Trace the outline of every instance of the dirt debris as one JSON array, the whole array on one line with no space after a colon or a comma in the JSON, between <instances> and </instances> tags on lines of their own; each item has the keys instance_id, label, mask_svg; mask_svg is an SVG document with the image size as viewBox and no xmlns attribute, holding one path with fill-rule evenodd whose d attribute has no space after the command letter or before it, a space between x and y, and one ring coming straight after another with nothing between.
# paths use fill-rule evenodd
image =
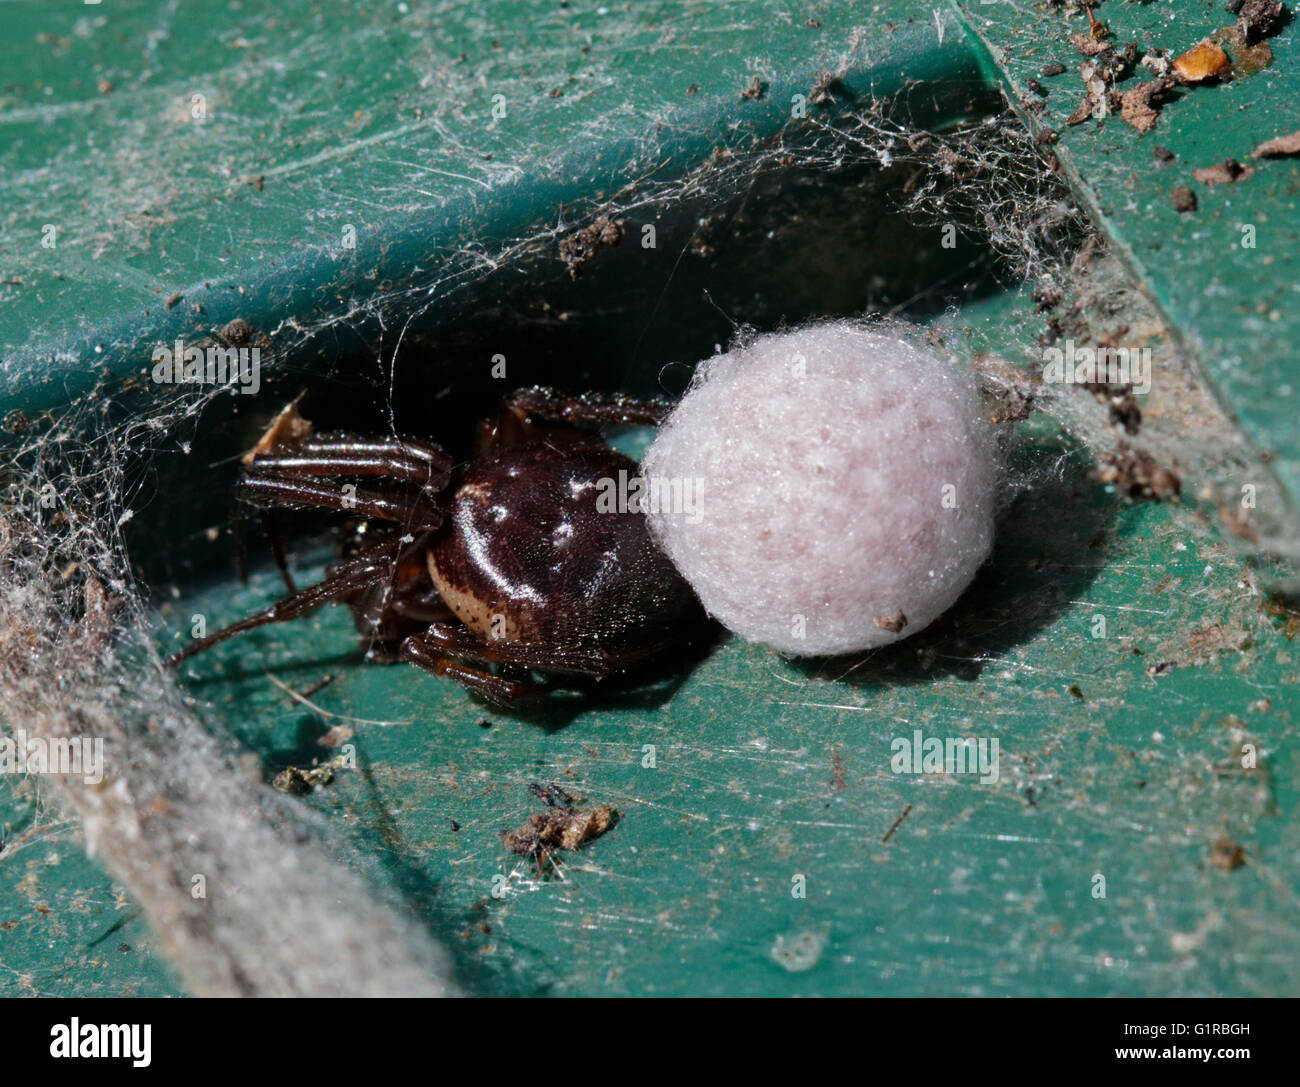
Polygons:
<instances>
[{"instance_id":1,"label":"dirt debris","mask_svg":"<svg viewBox=\"0 0 1300 1087\"><path fill-rule=\"evenodd\" d=\"M1188 213L1195 212L1198 207L1198 199L1193 191L1185 185L1174 186L1170 193L1172 205L1176 211Z\"/></svg>"},{"instance_id":2,"label":"dirt debris","mask_svg":"<svg viewBox=\"0 0 1300 1087\"><path fill-rule=\"evenodd\" d=\"M1113 44L1099 39L1088 33L1077 32L1071 35L1071 40L1080 54L1086 57L1095 57L1113 50Z\"/></svg>"},{"instance_id":3,"label":"dirt debris","mask_svg":"<svg viewBox=\"0 0 1300 1087\"><path fill-rule=\"evenodd\" d=\"M1192 656L1193 663L1200 664L1208 663L1221 651L1239 651L1246 648L1247 637L1239 633L1235 635L1217 623L1207 623L1202 626L1193 628L1187 635L1187 643Z\"/></svg>"},{"instance_id":4,"label":"dirt debris","mask_svg":"<svg viewBox=\"0 0 1300 1087\"><path fill-rule=\"evenodd\" d=\"M1161 110L1170 100L1170 92L1180 85L1189 87L1249 76L1272 63L1272 50L1262 39L1276 33L1288 16L1283 5L1272 0L1249 0L1229 4L1227 10L1240 16L1236 25L1225 27L1172 58L1168 50L1155 45L1141 52L1135 40L1120 45L1086 7L1091 23L1089 33L1073 32L1068 39L1084 59L1079 72L1085 87L1085 97L1065 123L1074 126L1092 118L1102 119L1114 112L1140 132L1150 131L1156 124ZM1123 90L1117 86L1139 66L1149 69L1155 79Z\"/></svg>"},{"instance_id":5,"label":"dirt debris","mask_svg":"<svg viewBox=\"0 0 1300 1087\"><path fill-rule=\"evenodd\" d=\"M1020 422L1030 417L1043 386L1037 377L1013 365L980 352L973 360L988 417L994 423ZM1060 302L1058 291L1053 305ZM880 626L881 616L876 621Z\"/></svg>"},{"instance_id":6,"label":"dirt debris","mask_svg":"<svg viewBox=\"0 0 1300 1087\"><path fill-rule=\"evenodd\" d=\"M1079 106L1066 121L1066 125L1076 125L1092 117L1102 118L1124 109L1124 98L1114 85L1132 71L1138 55L1137 42L1129 42L1121 50L1113 43L1100 41L1089 35L1075 34L1072 38L1077 50L1086 58L1080 68L1080 75L1085 86L1085 96ZM1153 95L1155 91L1147 91L1142 94Z\"/></svg>"},{"instance_id":7,"label":"dirt debris","mask_svg":"<svg viewBox=\"0 0 1300 1087\"><path fill-rule=\"evenodd\" d=\"M1226 52L1218 45L1206 38L1173 60L1173 66L1179 78L1185 83L1198 83L1230 76L1230 61Z\"/></svg>"},{"instance_id":8,"label":"dirt debris","mask_svg":"<svg viewBox=\"0 0 1300 1087\"><path fill-rule=\"evenodd\" d=\"M1282 26L1286 20L1287 12L1284 4L1276 0L1230 0L1225 10L1238 15L1237 29L1244 42L1248 45L1275 34Z\"/></svg>"},{"instance_id":9,"label":"dirt debris","mask_svg":"<svg viewBox=\"0 0 1300 1087\"><path fill-rule=\"evenodd\" d=\"M1108 407L1108 421L1111 425L1120 426L1130 437L1139 434L1143 415L1131 384L1113 385L1103 382L1097 382L1084 385L1097 400Z\"/></svg>"},{"instance_id":10,"label":"dirt debris","mask_svg":"<svg viewBox=\"0 0 1300 1087\"><path fill-rule=\"evenodd\" d=\"M1241 867L1245 862L1245 853L1243 847L1231 838L1224 837L1215 841L1211 847L1210 856L1210 862L1214 867L1224 871L1232 871Z\"/></svg>"},{"instance_id":11,"label":"dirt debris","mask_svg":"<svg viewBox=\"0 0 1300 1087\"><path fill-rule=\"evenodd\" d=\"M833 103L837 92L843 92L843 87L837 74L827 71L820 71L816 81L808 94L808 101L812 104L823 105Z\"/></svg>"},{"instance_id":12,"label":"dirt debris","mask_svg":"<svg viewBox=\"0 0 1300 1087\"><path fill-rule=\"evenodd\" d=\"M558 850L575 851L604 834L615 825L619 817L618 811L609 805L598 805L586 811L576 810L576 800L558 785L541 786L534 784L528 790L548 804L548 810L530 815L523 825L512 831L500 830L499 835L506 848L518 855L536 859L539 880L544 875L548 862L554 867L554 855Z\"/></svg>"},{"instance_id":13,"label":"dirt debris","mask_svg":"<svg viewBox=\"0 0 1300 1087\"><path fill-rule=\"evenodd\" d=\"M908 621L903 611L896 611L892 614L876 616L874 620L876 627L891 632L898 633L906 627Z\"/></svg>"},{"instance_id":14,"label":"dirt debris","mask_svg":"<svg viewBox=\"0 0 1300 1087\"><path fill-rule=\"evenodd\" d=\"M1261 143L1251 152L1253 158L1270 158L1300 155L1300 130L1287 135L1276 137Z\"/></svg>"},{"instance_id":15,"label":"dirt debris","mask_svg":"<svg viewBox=\"0 0 1300 1087\"><path fill-rule=\"evenodd\" d=\"M1260 603L1260 608L1263 613L1271 618L1282 620L1281 631L1288 641L1294 641L1297 635L1300 635L1300 609L1293 605L1284 597L1275 593L1271 593Z\"/></svg>"},{"instance_id":16,"label":"dirt debris","mask_svg":"<svg viewBox=\"0 0 1300 1087\"><path fill-rule=\"evenodd\" d=\"M586 226L561 239L559 243L560 257L568 269L571 278L578 278L599 249L617 246L624 236L624 221L602 215Z\"/></svg>"},{"instance_id":17,"label":"dirt debris","mask_svg":"<svg viewBox=\"0 0 1300 1087\"><path fill-rule=\"evenodd\" d=\"M1131 499L1150 499L1159 500L1179 495L1181 491L1181 480L1175 472L1159 465L1152 456L1144 451L1121 445L1117 453L1102 453L1096 477L1104 484L1116 486L1117 490Z\"/></svg>"},{"instance_id":18,"label":"dirt debris","mask_svg":"<svg viewBox=\"0 0 1300 1087\"><path fill-rule=\"evenodd\" d=\"M832 757L831 768L832 776L829 783L833 786L836 791L844 791L848 785L846 773L846 767L839 749L832 747L831 752Z\"/></svg>"},{"instance_id":19,"label":"dirt debris","mask_svg":"<svg viewBox=\"0 0 1300 1087\"><path fill-rule=\"evenodd\" d=\"M1243 164L1234 159L1230 158L1220 163L1207 167L1198 168L1193 173L1194 178L1203 184L1212 185L1234 183L1249 179L1255 172L1254 167Z\"/></svg>"},{"instance_id":20,"label":"dirt debris","mask_svg":"<svg viewBox=\"0 0 1300 1087\"><path fill-rule=\"evenodd\" d=\"M1141 132L1149 131L1154 128L1165 101L1174 84L1173 80L1166 77L1158 77L1130 89L1120 95L1120 118Z\"/></svg>"},{"instance_id":21,"label":"dirt debris","mask_svg":"<svg viewBox=\"0 0 1300 1087\"><path fill-rule=\"evenodd\" d=\"M308 793L317 787L330 784L334 778L334 772L349 765L348 756L338 756L323 764L305 768L289 767L278 773L272 781L273 788L281 792L299 795Z\"/></svg>"}]
</instances>

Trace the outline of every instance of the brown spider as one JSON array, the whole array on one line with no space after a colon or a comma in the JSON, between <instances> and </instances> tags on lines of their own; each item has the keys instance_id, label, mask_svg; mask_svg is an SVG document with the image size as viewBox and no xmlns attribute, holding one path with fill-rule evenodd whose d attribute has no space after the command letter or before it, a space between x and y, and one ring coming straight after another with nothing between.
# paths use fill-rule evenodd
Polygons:
<instances>
[{"instance_id":1,"label":"brown spider","mask_svg":"<svg viewBox=\"0 0 1300 1087\"><path fill-rule=\"evenodd\" d=\"M170 659L171 665L253 627L292 620L329 601L349 604L370 660L403 660L455 680L491 702L506 705L531 696L633 673L701 640L710 625L693 591L650 537L643 512L601 512L596 501L603 481L636 476L637 465L585 428L603 423L658 425L672 405L609 395L566 396L535 387L511 395L499 420L480 423L478 450L470 460L457 466L438 445L399 438L361 439L339 434L312 435L307 423L288 408L248 459L237 489L239 499L264 511L312 507L353 512L357 520L322 582L295 592L275 550L291 594L265 610L197 641Z\"/></svg>"}]
</instances>

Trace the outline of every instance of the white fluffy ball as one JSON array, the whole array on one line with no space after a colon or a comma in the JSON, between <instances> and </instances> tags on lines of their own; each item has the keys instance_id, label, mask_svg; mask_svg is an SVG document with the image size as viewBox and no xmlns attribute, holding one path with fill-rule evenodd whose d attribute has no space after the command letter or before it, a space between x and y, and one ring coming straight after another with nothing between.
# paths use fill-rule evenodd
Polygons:
<instances>
[{"instance_id":1,"label":"white fluffy ball","mask_svg":"<svg viewBox=\"0 0 1300 1087\"><path fill-rule=\"evenodd\" d=\"M969 375L907 339L896 326L833 322L767 336L702 363L688 392L658 434L642 465L648 486L644 501L656 537L712 615L735 633L793 656L845 653L888 644L924 628L953 604L991 551L999 474L996 436Z\"/></svg>"}]
</instances>

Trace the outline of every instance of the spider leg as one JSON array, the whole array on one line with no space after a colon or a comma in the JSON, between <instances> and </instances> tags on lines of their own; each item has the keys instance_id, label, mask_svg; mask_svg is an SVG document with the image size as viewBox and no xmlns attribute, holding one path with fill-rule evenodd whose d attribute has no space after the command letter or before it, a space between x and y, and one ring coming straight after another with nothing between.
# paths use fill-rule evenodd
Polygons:
<instances>
[{"instance_id":1,"label":"spider leg","mask_svg":"<svg viewBox=\"0 0 1300 1087\"><path fill-rule=\"evenodd\" d=\"M274 560L290 594L297 590L288 571L283 544L273 513L274 508L310 506L356 510L360 515L407 523L425 518L432 529L442 522L442 514L420 499L433 496L449 483L452 461L438 445L397 438L369 440L326 434L276 446L275 451L254 456L236 488L243 502L262 508L262 526L271 541ZM382 478L419 486L422 496L409 498L368 490L359 495L344 494L341 487L315 483L312 477ZM237 505L232 521L236 544L237 563L242 574L243 561L242 528L242 506Z\"/></svg>"},{"instance_id":2,"label":"spider leg","mask_svg":"<svg viewBox=\"0 0 1300 1087\"><path fill-rule=\"evenodd\" d=\"M261 518L263 529L271 542L273 559L289 593L293 594L298 591L288 569L284 545L284 540L278 520L272 510L263 510Z\"/></svg>"},{"instance_id":3,"label":"spider leg","mask_svg":"<svg viewBox=\"0 0 1300 1087\"><path fill-rule=\"evenodd\" d=\"M452 461L437 445L398 439L365 440L325 435L302 440L275 452L255 456L237 485L237 495L247 503L263 509L314 507L347 511L359 516L433 529L440 525L444 515L435 498L450 480ZM406 486L386 489L344 487L338 480L351 477L393 481Z\"/></svg>"},{"instance_id":4,"label":"spider leg","mask_svg":"<svg viewBox=\"0 0 1300 1087\"><path fill-rule=\"evenodd\" d=\"M609 654L599 649L584 649L508 640L483 642L458 621L434 621L420 637L427 650L465 659L474 664L496 663L521 668L533 668L540 671L573 674L598 680L618 667Z\"/></svg>"},{"instance_id":5,"label":"spider leg","mask_svg":"<svg viewBox=\"0 0 1300 1087\"><path fill-rule=\"evenodd\" d=\"M418 485L431 494L441 490L449 483L452 459L438 445L403 439L365 440L333 435L321 435L297 442L281 451L255 456L250 467L279 476L337 476L385 478Z\"/></svg>"},{"instance_id":6,"label":"spider leg","mask_svg":"<svg viewBox=\"0 0 1300 1087\"><path fill-rule=\"evenodd\" d=\"M194 642L168 659L166 663L170 666L242 632L265 625L294 619L326 603L373 584L391 578L396 566L392 543L386 540L381 547L362 552L336 567L335 571L323 580L283 599L264 610Z\"/></svg>"},{"instance_id":7,"label":"spider leg","mask_svg":"<svg viewBox=\"0 0 1300 1087\"><path fill-rule=\"evenodd\" d=\"M429 529L438 528L445 514L426 494L418 491L406 494L359 488L348 494L340 484L266 472L256 462L238 482L237 492L242 499L255 506L263 508L296 508L311 507L340 510L366 517Z\"/></svg>"},{"instance_id":8,"label":"spider leg","mask_svg":"<svg viewBox=\"0 0 1300 1087\"><path fill-rule=\"evenodd\" d=\"M402 658L431 673L453 679L489 701L502 706L509 706L521 700L554 690L555 684L513 679L464 664L443 653L431 648L418 636L412 635L403 642L401 648Z\"/></svg>"},{"instance_id":9,"label":"spider leg","mask_svg":"<svg viewBox=\"0 0 1300 1087\"><path fill-rule=\"evenodd\" d=\"M588 393L576 395L564 394L552 389L538 386L516 390L505 402L501 414L494 420L486 420L480 424L478 447L480 452L518 444L538 437L555 435L554 431L538 425L538 420L563 425L581 435L584 429L602 424L629 425L659 425L675 405L667 400L641 400L620 394Z\"/></svg>"},{"instance_id":10,"label":"spider leg","mask_svg":"<svg viewBox=\"0 0 1300 1087\"><path fill-rule=\"evenodd\" d=\"M388 605L393 614L416 623L430 624L455 620L454 613L440 599L435 602L421 601L413 601L399 598L394 600Z\"/></svg>"},{"instance_id":11,"label":"spider leg","mask_svg":"<svg viewBox=\"0 0 1300 1087\"><path fill-rule=\"evenodd\" d=\"M516 390L505 402L505 410L520 416L534 416L548 421L575 424L659 425L675 405L667 399L640 399L616 393L600 393L566 394L547 387L535 386Z\"/></svg>"}]
</instances>

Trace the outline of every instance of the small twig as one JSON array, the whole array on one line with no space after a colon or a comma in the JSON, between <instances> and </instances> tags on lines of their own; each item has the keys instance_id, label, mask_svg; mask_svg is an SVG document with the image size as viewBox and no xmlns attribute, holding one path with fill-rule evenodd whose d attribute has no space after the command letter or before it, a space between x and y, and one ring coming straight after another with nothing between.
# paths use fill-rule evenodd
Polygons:
<instances>
[{"instance_id":1,"label":"small twig","mask_svg":"<svg viewBox=\"0 0 1300 1087\"><path fill-rule=\"evenodd\" d=\"M335 678L334 674L327 674L314 684L300 694L305 698L309 698L320 691L333 682Z\"/></svg>"},{"instance_id":2,"label":"small twig","mask_svg":"<svg viewBox=\"0 0 1300 1087\"><path fill-rule=\"evenodd\" d=\"M887 842L912 809L912 805L910 803L897 818L886 833L881 840L883 844Z\"/></svg>"}]
</instances>

